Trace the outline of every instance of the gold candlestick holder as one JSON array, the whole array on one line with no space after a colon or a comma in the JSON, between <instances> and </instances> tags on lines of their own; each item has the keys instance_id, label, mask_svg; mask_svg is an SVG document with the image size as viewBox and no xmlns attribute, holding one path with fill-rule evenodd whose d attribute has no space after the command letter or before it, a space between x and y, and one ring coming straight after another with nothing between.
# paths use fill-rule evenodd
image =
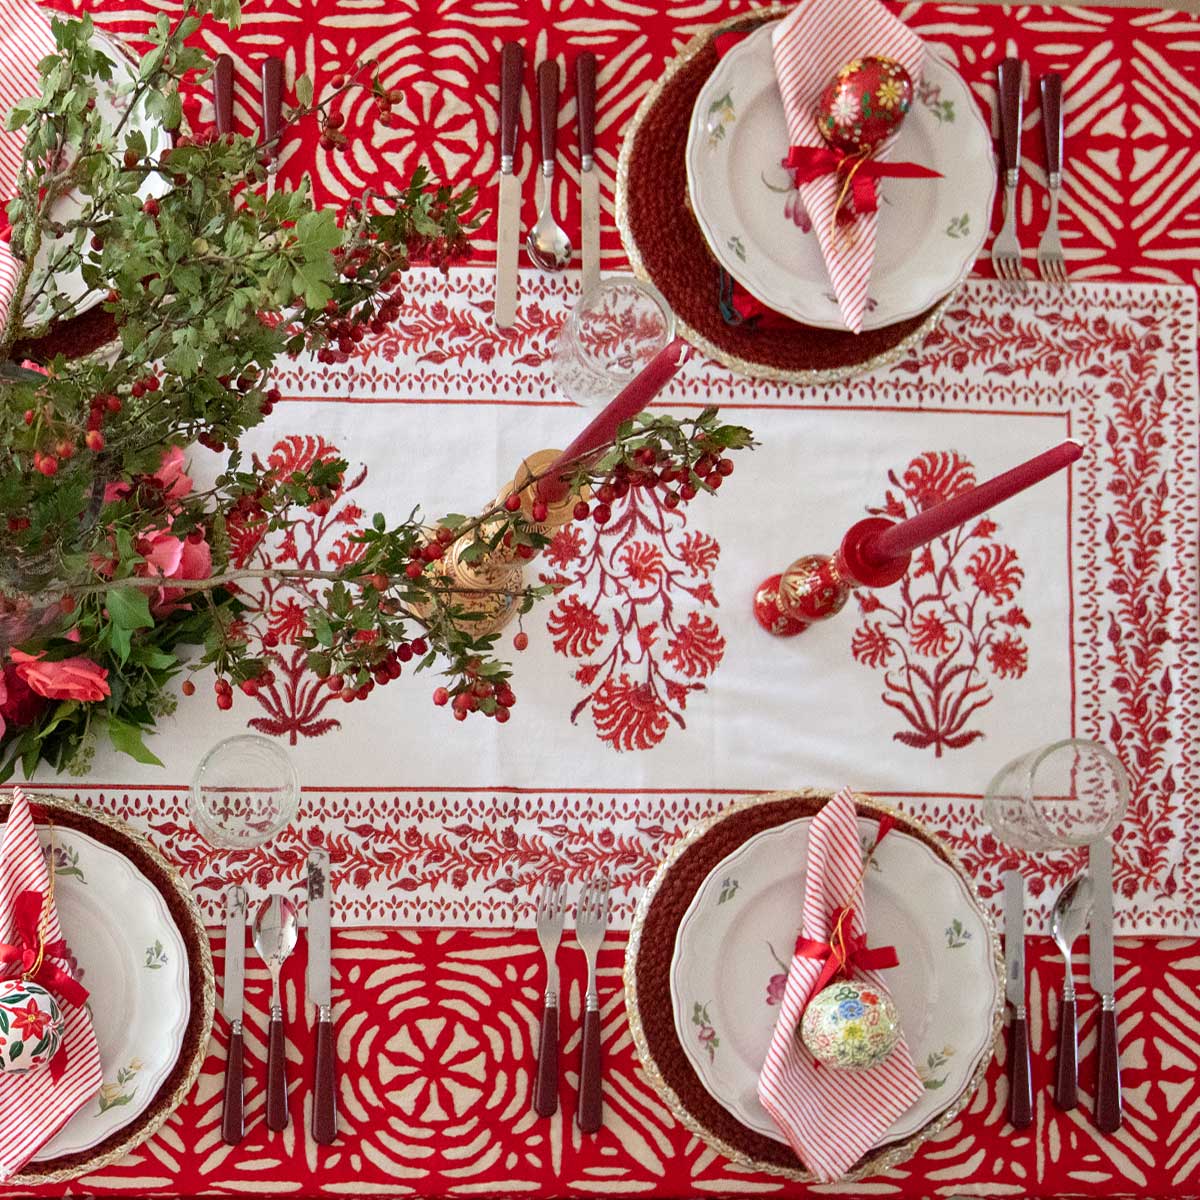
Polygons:
<instances>
[{"instance_id":1,"label":"gold candlestick holder","mask_svg":"<svg viewBox=\"0 0 1200 1200\"><path fill-rule=\"evenodd\" d=\"M514 547L500 545L476 561L464 562L462 557L472 540L460 539L448 545L446 554L434 564L433 572L455 591L454 606L464 611L464 618L454 621L458 628L477 637L499 632L518 614L519 596L525 585L525 568L536 559L521 558ZM559 450L547 449L535 453L524 460L513 477L487 507L501 506L515 491L521 495L521 511L534 529L548 537L572 519L574 505L581 497L572 493L559 502L549 505L544 522L533 521L533 507L537 501L535 480L560 454ZM480 531L485 539L495 535L502 523L498 520L484 525Z\"/></svg>"}]
</instances>

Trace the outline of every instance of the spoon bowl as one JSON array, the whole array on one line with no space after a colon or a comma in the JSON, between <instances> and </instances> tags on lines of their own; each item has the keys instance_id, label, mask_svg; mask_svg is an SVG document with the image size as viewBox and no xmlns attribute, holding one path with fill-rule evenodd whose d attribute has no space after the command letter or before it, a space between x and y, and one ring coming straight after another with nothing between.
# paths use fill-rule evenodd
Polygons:
<instances>
[{"instance_id":1,"label":"spoon bowl","mask_svg":"<svg viewBox=\"0 0 1200 1200\"><path fill-rule=\"evenodd\" d=\"M288 1112L283 1015L280 993L280 976L284 963L295 947L298 935L298 914L295 906L287 897L273 892L259 907L254 922L254 946L269 970L272 986L268 1046L267 1124L272 1131L280 1131L288 1125Z\"/></svg>"},{"instance_id":2,"label":"spoon bowl","mask_svg":"<svg viewBox=\"0 0 1200 1200\"><path fill-rule=\"evenodd\" d=\"M1091 878L1085 872L1071 880L1063 889L1056 900L1051 915L1051 935L1069 965L1073 944L1088 926L1093 902L1093 886Z\"/></svg>"}]
</instances>

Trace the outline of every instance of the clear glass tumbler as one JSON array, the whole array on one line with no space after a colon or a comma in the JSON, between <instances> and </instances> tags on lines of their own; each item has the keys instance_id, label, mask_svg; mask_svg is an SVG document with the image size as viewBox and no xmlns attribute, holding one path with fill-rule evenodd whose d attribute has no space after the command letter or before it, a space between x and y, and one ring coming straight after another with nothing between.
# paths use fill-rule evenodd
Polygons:
<instances>
[{"instance_id":1,"label":"clear glass tumbler","mask_svg":"<svg viewBox=\"0 0 1200 1200\"><path fill-rule=\"evenodd\" d=\"M1067 739L1031 751L1004 766L989 783L983 802L984 818L1005 844L1028 851L1042 851L1080 846L1108 836L1122 818L1130 797L1129 777L1119 760L1104 746L1089 740Z\"/></svg>"},{"instance_id":2,"label":"clear glass tumbler","mask_svg":"<svg viewBox=\"0 0 1200 1200\"><path fill-rule=\"evenodd\" d=\"M617 395L674 336L675 318L663 297L651 286L627 274L604 276L592 288L581 294L558 334L551 357L552 376L559 390L575 403L589 407L602 405Z\"/></svg>"},{"instance_id":3,"label":"clear glass tumbler","mask_svg":"<svg viewBox=\"0 0 1200 1200\"><path fill-rule=\"evenodd\" d=\"M277 743L257 735L240 735L223 740L211 748L198 765L192 780L190 814L193 822L202 836L214 846L236 849L253 847L269 841L296 817L299 800L299 780L291 759Z\"/></svg>"}]
</instances>

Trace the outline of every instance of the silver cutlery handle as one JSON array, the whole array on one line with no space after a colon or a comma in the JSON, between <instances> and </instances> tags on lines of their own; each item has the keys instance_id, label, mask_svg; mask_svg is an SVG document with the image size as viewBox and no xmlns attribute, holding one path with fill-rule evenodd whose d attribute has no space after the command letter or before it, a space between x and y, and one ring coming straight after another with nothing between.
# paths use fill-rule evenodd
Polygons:
<instances>
[{"instance_id":1,"label":"silver cutlery handle","mask_svg":"<svg viewBox=\"0 0 1200 1200\"><path fill-rule=\"evenodd\" d=\"M284 1025L281 1005L275 1004L271 1007L269 1028L268 1051L267 1114L266 1121L268 1128L274 1131L280 1131L287 1127L289 1119L286 1074Z\"/></svg>"},{"instance_id":2,"label":"silver cutlery handle","mask_svg":"<svg viewBox=\"0 0 1200 1200\"><path fill-rule=\"evenodd\" d=\"M998 73L1001 143L1006 187L1014 187L1017 183L1021 153L1021 128L1023 117L1023 74L1021 61L1016 58L1006 58L999 64Z\"/></svg>"},{"instance_id":3,"label":"silver cutlery handle","mask_svg":"<svg viewBox=\"0 0 1200 1200\"><path fill-rule=\"evenodd\" d=\"M603 1121L601 1058L601 1024L598 999L589 993L584 1018L580 1080L580 1089L577 1122L580 1130L585 1133L595 1133L601 1128Z\"/></svg>"},{"instance_id":4,"label":"silver cutlery handle","mask_svg":"<svg viewBox=\"0 0 1200 1200\"><path fill-rule=\"evenodd\" d=\"M558 1108L558 998L556 992L547 992L540 1028L537 1070L534 1091L534 1110L540 1117L552 1117Z\"/></svg>"},{"instance_id":5,"label":"silver cutlery handle","mask_svg":"<svg viewBox=\"0 0 1200 1200\"><path fill-rule=\"evenodd\" d=\"M1076 1107L1078 1075L1077 1062L1077 1036L1076 1003L1073 993L1069 996L1064 993L1059 1008L1058 1046L1056 1068L1055 1103L1058 1108L1068 1110Z\"/></svg>"}]
</instances>

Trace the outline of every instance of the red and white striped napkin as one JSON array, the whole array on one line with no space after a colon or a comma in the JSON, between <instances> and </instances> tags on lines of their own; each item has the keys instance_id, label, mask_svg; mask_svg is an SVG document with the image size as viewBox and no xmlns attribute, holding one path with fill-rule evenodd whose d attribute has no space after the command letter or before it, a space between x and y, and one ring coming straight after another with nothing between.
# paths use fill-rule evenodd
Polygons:
<instances>
[{"instance_id":1,"label":"red and white striped napkin","mask_svg":"<svg viewBox=\"0 0 1200 1200\"><path fill-rule=\"evenodd\" d=\"M59 1002L67 1023L65 1035L66 1067L56 1082L49 1067L30 1073L0 1073L0 1181L18 1170L49 1140L81 1106L92 1100L102 1083L102 1064L90 1017L85 1007ZM17 895L30 889L45 894L51 879L25 795L16 787L0 850L0 942L12 943L18 940L14 912ZM45 937L48 943L63 938L55 905L51 905ZM20 972L18 966L3 968L9 977ZM70 964L58 962L64 969Z\"/></svg>"},{"instance_id":2,"label":"red and white striped napkin","mask_svg":"<svg viewBox=\"0 0 1200 1200\"><path fill-rule=\"evenodd\" d=\"M921 78L924 53L923 41L876 0L803 0L772 34L774 58L791 146L824 146L813 112L818 97L842 65L864 56L885 56L901 63L916 86ZM851 332L861 332L876 249L878 212L860 214L854 223L852 240L831 225L841 188L840 180L832 174L801 185L800 196L814 227L843 318ZM887 158L889 147L884 147L875 157Z\"/></svg>"},{"instance_id":3,"label":"red and white striped napkin","mask_svg":"<svg viewBox=\"0 0 1200 1200\"><path fill-rule=\"evenodd\" d=\"M17 100L40 94L40 81L37 66L40 61L55 50L55 45L48 16L32 0L0 0L0 61L4 64L0 76L0 113L5 118ZM7 204L16 194L24 145L24 135L4 129L0 120L0 329L7 319L9 304L15 290L21 266L9 249L10 231L7 216Z\"/></svg>"},{"instance_id":4,"label":"red and white striped napkin","mask_svg":"<svg viewBox=\"0 0 1200 1200\"><path fill-rule=\"evenodd\" d=\"M759 1100L804 1164L822 1181L835 1181L876 1144L895 1119L913 1105L925 1092L903 1037L883 1062L867 1070L842 1070L819 1065L797 1036L801 1017L823 968L820 959L796 956L792 960L774 1034L758 1084ZM851 939L865 932L861 876L863 855L851 791L844 790L826 804L810 825L807 855L803 937L826 942L831 934L830 916L844 906L853 905L847 934ZM882 991L887 990L877 972L861 973Z\"/></svg>"}]
</instances>

